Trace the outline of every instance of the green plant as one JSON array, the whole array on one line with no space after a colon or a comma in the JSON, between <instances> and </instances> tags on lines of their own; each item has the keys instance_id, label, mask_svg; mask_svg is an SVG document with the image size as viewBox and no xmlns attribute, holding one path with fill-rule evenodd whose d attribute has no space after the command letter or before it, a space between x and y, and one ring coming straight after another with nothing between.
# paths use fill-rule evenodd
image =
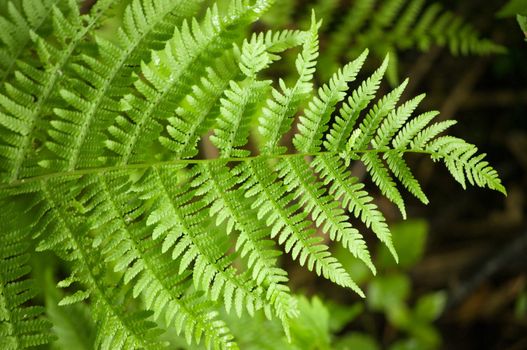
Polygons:
<instances>
[{"instance_id":1,"label":"green plant","mask_svg":"<svg viewBox=\"0 0 527 350\"><path fill-rule=\"evenodd\" d=\"M454 121L432 122L436 111L412 116L424 94L398 106L406 81L373 103L388 64L388 56L372 76L357 84L346 99L349 84L354 81L366 58L367 50L336 72L314 95L312 81L318 54L318 22L313 15L309 30L256 33L244 41L244 32L272 5L272 1L231 0L225 8L212 5L200 17L200 1L98 0L88 13L81 15L74 0L57 6L43 0L37 8L41 25L30 19L27 0L12 3L3 23L21 21L23 33L5 32L4 43L27 38L24 51L5 44L5 85L0 96L0 190L2 241L13 242L2 249L0 304L0 335L9 350L48 342L50 335L40 308L28 313L24 302L38 292L25 278L28 255L38 260L39 252L52 252L64 262L58 286L66 290L58 306L88 303L95 328L94 347L105 349L159 348L164 345L161 333L183 333L188 343L203 341L208 348L233 348L237 344L217 308L253 315L258 310L279 319L287 334L293 332L291 325L299 310L287 284L287 272L280 267L276 242L300 264L339 285L365 295L315 232L317 226L333 241L338 241L374 273L375 269L361 233L350 224L350 215L365 223L398 259L386 221L362 183L346 169L352 160L363 161L377 188L406 215L405 206L395 179L426 204L427 199L402 156L408 153L424 154L444 163L456 181L506 192L497 174L473 145L453 136L439 136ZM301 46L295 64L297 76L292 84L261 79L261 72L279 58L282 51ZM219 155L215 160L199 157L199 140L213 144ZM289 152L283 141L303 105L302 113ZM105 39L104 27L113 15L121 25L116 36ZM55 306L49 317L57 328L64 324ZM12 296L20 284L25 297ZM46 298L52 305L57 293ZM114 6L127 5L122 13Z\"/></svg>"}]
</instances>

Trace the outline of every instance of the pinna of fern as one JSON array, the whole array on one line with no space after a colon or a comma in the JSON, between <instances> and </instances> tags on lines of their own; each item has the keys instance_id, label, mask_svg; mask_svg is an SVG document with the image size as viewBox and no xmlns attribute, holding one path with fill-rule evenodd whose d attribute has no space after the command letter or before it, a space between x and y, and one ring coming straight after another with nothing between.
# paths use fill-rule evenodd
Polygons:
<instances>
[{"instance_id":1,"label":"pinna of fern","mask_svg":"<svg viewBox=\"0 0 527 350\"><path fill-rule=\"evenodd\" d=\"M51 251L68 263L71 275L58 284L72 291L60 303L88 302L96 325L96 347L106 349L159 348L165 345L159 335L165 331L184 335L189 343L203 341L208 348L236 348L236 340L216 308L252 315L261 308L268 318L278 317L287 333L290 321L299 311L289 288L287 272L281 268L279 258L283 252L318 275L364 296L362 291L316 231L326 233L330 243L341 244L376 273L363 233L353 226L354 220L363 222L397 258L387 221L364 184L347 170L351 161L362 161L377 188L406 215L399 182L425 204L428 200L403 156L408 153L421 153L443 162L456 181L504 191L497 174L472 145L459 138L440 135L453 121L433 123L434 111L412 116L424 95L400 104L406 81L381 98L375 99L389 63L388 56L372 75L359 83L354 83L368 55L368 50L334 73L327 83L314 92L313 83L319 49L318 33L321 23L313 15L307 31L264 32L243 40L243 32L269 8L271 1L231 0L227 9L211 6L200 19L185 1L155 3L149 0L133 0L124 12L118 44L100 38L89 29L98 22L90 13L93 21L65 20L76 40L63 40L61 44L35 36L42 68L32 68L30 61L20 66L24 73L15 73L16 87L1 95L0 157L4 158L0 189L3 200L22 205L37 251ZM286 49L301 46L295 64L297 79L261 80L265 71ZM211 130L210 141L218 149L219 159L197 159L199 140ZM295 152L288 152L283 142L285 134L291 130L301 109L292 143ZM95 35L96 52L80 44L89 33ZM21 108L31 93L40 96L34 108ZM39 152L32 148L35 138L45 145ZM176 27L172 35L167 34L167 19ZM256 151L247 145L254 139Z\"/></svg>"}]
</instances>

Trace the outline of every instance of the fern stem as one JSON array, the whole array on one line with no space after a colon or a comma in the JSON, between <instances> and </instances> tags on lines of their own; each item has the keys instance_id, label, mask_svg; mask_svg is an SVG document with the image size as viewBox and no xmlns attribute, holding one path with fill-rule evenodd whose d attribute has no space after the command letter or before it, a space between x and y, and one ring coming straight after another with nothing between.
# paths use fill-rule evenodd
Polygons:
<instances>
[{"instance_id":1,"label":"fern stem","mask_svg":"<svg viewBox=\"0 0 527 350\"><path fill-rule=\"evenodd\" d=\"M319 152L296 153L269 155L257 155L237 158L207 159L181 159L133 164L119 165L95 168L90 168L67 171L56 172L29 178L20 179L4 184L0 184L0 191L35 182L49 180L55 178L81 176L90 174L105 173L116 171L136 170L145 169L156 166L171 165L185 165L206 164L212 161L220 160L227 163L236 162L249 162L258 158L277 159L281 159L295 157L311 157L329 155L338 155L338 152L328 151L321 151ZM427 154L436 157L440 157L439 153L431 150L413 149L400 150L401 154L408 153ZM353 153L386 153L394 149L382 149L378 150L372 149L367 150L354 150Z\"/></svg>"}]
</instances>

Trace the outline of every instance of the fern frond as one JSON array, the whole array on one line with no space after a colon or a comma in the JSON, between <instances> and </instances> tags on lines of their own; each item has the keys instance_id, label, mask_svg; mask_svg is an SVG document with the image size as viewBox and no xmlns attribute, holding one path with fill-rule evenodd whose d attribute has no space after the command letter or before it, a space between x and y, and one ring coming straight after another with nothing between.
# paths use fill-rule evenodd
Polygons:
<instances>
[{"instance_id":1,"label":"fern frond","mask_svg":"<svg viewBox=\"0 0 527 350\"><path fill-rule=\"evenodd\" d=\"M422 202L426 204L430 203L427 197L423 191L418 181L416 180L407 164L404 159L402 154L401 154L396 151L389 151L384 154L384 158L386 161L388 166L391 171L396 177L406 188L406 189Z\"/></svg>"},{"instance_id":2,"label":"fern frond","mask_svg":"<svg viewBox=\"0 0 527 350\"><path fill-rule=\"evenodd\" d=\"M301 116L297 127L300 133L296 134L293 142L297 150L305 153L316 152L320 150L322 141L321 140L323 135L327 129L327 125L334 110L336 104L344 99L346 95L345 93L348 89L348 83L352 82L361 68L369 51L365 50L357 59L351 62L335 73L330 80L329 84L325 85L318 90L318 96L314 96L308 104L308 108L305 111L305 116Z\"/></svg>"},{"instance_id":3,"label":"fern frond","mask_svg":"<svg viewBox=\"0 0 527 350\"><path fill-rule=\"evenodd\" d=\"M236 149L238 147L246 145L249 138L251 117L255 111L257 102L264 95L271 81L256 81L255 76L258 72L266 68L272 61L272 57L266 51L265 45L261 41L254 40L250 42L245 41L243 45L240 61L240 69L247 78L240 83L230 82L230 89L224 90L225 97L220 100L221 104L220 113L217 123L217 127L211 137L211 141L220 151L220 157L224 158L235 157L245 157L251 153L247 150Z\"/></svg>"},{"instance_id":4,"label":"fern frond","mask_svg":"<svg viewBox=\"0 0 527 350\"><path fill-rule=\"evenodd\" d=\"M375 133L384 119L395 107L409 80L405 80L402 84L380 99L376 105L372 107L358 128L360 129L360 133L355 143L356 149L365 149L371 142Z\"/></svg>"},{"instance_id":5,"label":"fern frond","mask_svg":"<svg viewBox=\"0 0 527 350\"><path fill-rule=\"evenodd\" d=\"M163 251L172 250L172 259L180 258L179 267L179 273L183 272L193 263L193 278L195 289L204 290L212 300L217 300L222 296L227 312L234 305L236 311L239 315L244 308L250 313L254 310L270 306L264 301L262 288L255 286L255 282L245 273L238 274L236 269L231 265L235 255L227 255L228 241L226 237L219 227L213 226L209 219L204 200L192 201L198 194L199 189L191 188L192 179L179 184L177 178L173 178L174 172L179 171L179 167L165 167L163 168L154 168L146 174L144 180L137 184L135 191L139 191L142 199L154 202L147 220L148 225L153 226L152 239L163 237Z\"/></svg>"},{"instance_id":6,"label":"fern frond","mask_svg":"<svg viewBox=\"0 0 527 350\"><path fill-rule=\"evenodd\" d=\"M484 160L485 154L476 155L477 149L474 145L470 144L463 140L452 136L444 136L438 138L426 145L426 149L433 152L433 160L443 159L447 168L455 179L465 188L466 186L466 179L471 184L496 190L506 195L506 191L499 178L497 172Z\"/></svg>"},{"instance_id":7,"label":"fern frond","mask_svg":"<svg viewBox=\"0 0 527 350\"><path fill-rule=\"evenodd\" d=\"M380 212L375 204L371 202L373 198L364 190L364 184L358 181L358 179L350 176L347 171L342 161L339 157L327 155L323 155L315 158L312 164L317 172L319 172L326 185L330 185L329 190L330 194L337 200L342 201L342 205L368 226L376 234L380 241L384 243L390 251L397 261L397 254L393 245L389 229L383 214Z\"/></svg>"},{"instance_id":8,"label":"fern frond","mask_svg":"<svg viewBox=\"0 0 527 350\"><path fill-rule=\"evenodd\" d=\"M423 96L399 104L406 82L375 100L382 78L389 74L388 59L366 80L358 82L347 99L348 84L355 80L366 58L366 52L340 70L315 94L312 83L318 52L319 24L313 14L309 31L259 32L244 41L244 34L273 1L229 0L229 8L215 6L200 12L200 1L131 0L124 10L120 28L114 42L94 33L113 2L99 0L88 16L81 16L73 0L65 12L53 7L51 36L33 34L38 59L22 60L0 97L1 202L25 209L16 216L31 227L19 239L27 244L33 239L38 251L50 251L66 262L68 276L58 285L69 289L60 306L81 302L90 308L96 330L95 347L103 349L163 348L160 325L185 337L189 344L221 349L236 348L236 342L218 306L239 316L262 314L280 320L287 335L293 335L298 306L288 286L289 276L280 265L278 245L301 265L335 283L365 295L329 249L336 240L375 272L363 235L351 224L355 218L365 224L397 259L387 222L363 183L349 172L350 161L361 160L384 195L404 212L404 204L396 180L425 203L427 199L403 157L408 153L425 154L443 162L456 180L505 192L497 174L473 145L455 137L439 136L453 121L431 124L435 111L412 116ZM5 305L6 286L21 284L30 297L34 290L23 283L26 254L10 245L0 258L18 275L3 277L0 293L0 335L7 311L22 308L17 300ZM389 0L374 23L383 33L394 25L400 33L410 28L419 4L398 23L404 0ZM282 51L300 45L295 67L298 76L291 87L278 78L277 87L265 70L282 57ZM286 153L282 142L306 100L310 100L292 137L297 153ZM210 141L218 148L220 159L200 159L198 143ZM43 341L44 328L38 328L33 341ZM0 223L10 216L10 211L0 212ZM254 136L257 146L253 153L250 143ZM357 18L357 28L368 22ZM5 326L12 338L14 327ZM367 13L368 1L360 1ZM31 313L31 321L41 317Z\"/></svg>"},{"instance_id":9,"label":"fern frond","mask_svg":"<svg viewBox=\"0 0 527 350\"><path fill-rule=\"evenodd\" d=\"M430 111L424 113L409 121L395 136L392 140L392 144L393 148L398 149L402 149L406 148L416 134L418 134L422 129L426 127L431 120L440 113L436 111Z\"/></svg>"},{"instance_id":10,"label":"fern frond","mask_svg":"<svg viewBox=\"0 0 527 350\"><path fill-rule=\"evenodd\" d=\"M198 167L199 175L194 181L193 186L199 186L199 194L204 194L204 199L210 206L210 215L217 218L216 222L217 226L226 220L227 227L226 231L229 235L234 229L240 232L235 247L241 257L247 256L248 266L252 273L252 279L266 290L266 298L274 307L276 315L280 318L286 327L289 318L297 314L296 307L291 298L289 287L285 284L288 280L287 273L276 265L280 253L274 249L274 242L266 238L268 236L267 227L257 218L257 214L248 204L244 197L244 192L239 188L235 188L237 180L222 163L213 163ZM252 314L253 310L248 310Z\"/></svg>"},{"instance_id":11,"label":"fern frond","mask_svg":"<svg viewBox=\"0 0 527 350\"><path fill-rule=\"evenodd\" d=\"M349 249L352 254L364 262L375 275L376 270L371 260L370 254L362 237L358 230L352 227L347 216L337 203L330 196L326 194L322 183L317 180L306 162L298 157L292 158L285 158L277 165L277 169L286 186L288 191L295 193L295 198L306 212L310 214L313 222L325 232L329 234L330 239L336 241L340 241L345 248Z\"/></svg>"},{"instance_id":12,"label":"fern frond","mask_svg":"<svg viewBox=\"0 0 527 350\"><path fill-rule=\"evenodd\" d=\"M398 189L394 180L377 154L368 152L362 155L361 160L366 167L367 172L371 175L373 181L379 188L382 194L392 202L397 205L404 219L406 218L406 213L404 201Z\"/></svg>"},{"instance_id":13,"label":"fern frond","mask_svg":"<svg viewBox=\"0 0 527 350\"><path fill-rule=\"evenodd\" d=\"M74 51L94 26L100 21L105 9L109 7L112 2L108 0L98 2L95 8L95 15L91 16L85 15L84 23L78 12L76 3L70 0L68 3L72 14L67 17L56 7L52 7L53 21L58 47L47 43L44 39L34 35L37 51L44 64L44 70L37 69L29 63L19 62L19 71L15 72L15 79L14 84L7 84L5 94L0 94L0 127L6 128L0 132L0 156L3 160L0 167L2 182L11 182L24 177L33 176L43 171L35 162L36 153L40 151L38 143L42 142L42 133L46 125L44 119L52 110L57 97L56 92L60 84L64 69L70 61ZM55 121L54 124L57 129L51 133L61 135L72 131L71 124ZM74 121L79 115L74 115Z\"/></svg>"},{"instance_id":14,"label":"fern frond","mask_svg":"<svg viewBox=\"0 0 527 350\"><path fill-rule=\"evenodd\" d=\"M321 237L313 237L313 228L309 228L309 223L305 220L306 214L298 211L300 205L292 203L294 195L288 192L284 185L276 180L278 174L271 172L264 160L248 162L236 170L241 175L242 187L248 197L255 197L252 207L258 209L258 218L266 218L266 223L271 227L270 238L277 237L279 243L284 245L287 253L291 252L292 258L299 261L300 265L307 264L308 270L315 270L317 274L322 276L344 287L348 287L356 291L359 295L364 296L362 292L337 260L327 251L328 247L321 243Z\"/></svg>"},{"instance_id":15,"label":"fern frond","mask_svg":"<svg viewBox=\"0 0 527 350\"><path fill-rule=\"evenodd\" d=\"M24 306L27 302L35 298L37 291L34 281L27 278L30 268L28 262L30 258L30 247L29 230L18 230L8 231L9 223L3 222L4 228L0 234L2 241L0 249L0 348L8 350L24 349L48 343L54 338L50 331L51 323L43 317L44 308L40 306ZM7 206L3 206L3 210L7 210Z\"/></svg>"},{"instance_id":16,"label":"fern frond","mask_svg":"<svg viewBox=\"0 0 527 350\"><path fill-rule=\"evenodd\" d=\"M190 81L197 82L207 71L207 67L211 66L217 55L222 54L230 48L239 32L257 19L263 9L268 6L267 1L260 1L253 5L245 1L232 1L226 14L220 15L216 6L208 9L204 19L199 23L195 18L190 21L184 20L182 25L174 31L174 35L167 43L164 50L152 52L152 60L149 64L143 63L141 73L144 78L136 81L134 85L139 94L131 94L124 97L121 104L126 113L126 118L121 118L118 128L127 135L126 142L113 149L120 151L119 164L142 161L143 150L157 140L162 123L173 115L175 108L193 87L186 82ZM197 140L191 133L190 139ZM190 144L193 149L195 144Z\"/></svg>"},{"instance_id":17,"label":"fern frond","mask_svg":"<svg viewBox=\"0 0 527 350\"><path fill-rule=\"evenodd\" d=\"M384 118L393 110L403 91L408 81L405 81L404 83L385 96L374 106L370 110L358 128L360 132L352 145L357 149L362 150L367 149L370 144L373 140L373 136L377 130L382 131L379 127ZM377 154L367 152L363 154L361 159L366 166L367 171L371 174L373 181L387 198L398 206L404 218L406 217L404 202L397 188L395 183ZM408 113L400 110L395 112L399 117ZM386 139L383 143L387 143Z\"/></svg>"},{"instance_id":18,"label":"fern frond","mask_svg":"<svg viewBox=\"0 0 527 350\"><path fill-rule=\"evenodd\" d=\"M347 139L351 134L354 126L358 119L360 114L374 98L387 67L388 63L388 57L386 57L382 64L369 78L362 82L360 86L351 93L347 100L340 109L339 114L335 119L326 135L326 141L323 142L325 148L331 151L337 152L342 149L346 143Z\"/></svg>"},{"instance_id":19,"label":"fern frond","mask_svg":"<svg viewBox=\"0 0 527 350\"><path fill-rule=\"evenodd\" d=\"M191 158L197 154L196 145L201 136L210 126L219 112L219 100L229 86L229 82L236 78L240 72L236 62L235 54L224 54L224 56L216 60L211 67L207 67L205 76L200 79L200 82L192 87L192 92L187 95L179 105L175 112L177 116L167 118L168 124L166 128L167 136L163 135L159 137L159 141L170 153L170 158L179 159ZM121 132L120 139L127 140L127 133Z\"/></svg>"},{"instance_id":20,"label":"fern frond","mask_svg":"<svg viewBox=\"0 0 527 350\"><path fill-rule=\"evenodd\" d=\"M130 202L127 193L128 175L112 176L94 176L89 179L90 184L86 186L80 203L93 220L93 229L98 233L94 242L95 247L101 247L107 261L115 264L114 271L124 271L123 282L133 284L133 297L142 295L147 309L152 311L155 319L165 317L165 325L174 326L178 334L184 330L188 344L192 344L193 337L198 345L203 335L207 347L218 344L225 348L231 346L232 336L224 323L217 319L217 312L210 309L211 303L202 297L200 292L189 292L191 282L188 278L191 272L187 270L179 274L173 274L172 271L177 271L177 263L162 252L159 241L150 241L151 231L146 224L138 220L144 209L135 202Z\"/></svg>"},{"instance_id":21,"label":"fern frond","mask_svg":"<svg viewBox=\"0 0 527 350\"><path fill-rule=\"evenodd\" d=\"M327 51L321 59L321 64L331 69L339 59L342 54L343 48L347 46L350 39L356 36L356 32L367 22L371 15L375 4L375 0L356 0L352 6L353 8L346 12L338 26L332 31L328 38L329 43ZM319 3L323 3L326 1L319 1Z\"/></svg>"},{"instance_id":22,"label":"fern frond","mask_svg":"<svg viewBox=\"0 0 527 350\"><path fill-rule=\"evenodd\" d=\"M299 106L302 98L305 98L312 88L311 80L315 71L316 59L318 56L318 28L321 23L317 23L313 12L311 26L304 43L302 51L295 61L295 65L299 76L295 84L292 88L288 88L283 80L280 79L279 83L282 93L274 88L272 92L273 99L269 99L266 106L262 111L263 115L258 120L259 124L258 129L262 137L262 153L266 154L279 153L283 153L286 149L278 144L282 137L291 127L295 111Z\"/></svg>"},{"instance_id":23,"label":"fern frond","mask_svg":"<svg viewBox=\"0 0 527 350\"><path fill-rule=\"evenodd\" d=\"M386 147L397 131L406 124L406 122L422 100L423 100L426 95L422 94L406 102L396 109L391 111L389 115L384 120L378 129L375 137L371 143L373 148L380 149Z\"/></svg>"},{"instance_id":24,"label":"fern frond","mask_svg":"<svg viewBox=\"0 0 527 350\"><path fill-rule=\"evenodd\" d=\"M98 330L96 342L96 346L102 349L121 349L152 348L160 344L155 338L160 332L154 328L154 323L147 320L148 314L143 311L127 312L123 302L119 283L114 281L113 277L102 262L99 252L93 249L85 224L79 215L84 209L76 199L79 189L75 179L61 179L51 182L42 182L35 186L26 186L20 189L22 193L33 194L31 210L37 219L33 229L40 240L36 251L52 250L60 257L72 263L72 271L70 276L59 283L59 287L69 287L74 283L78 283L86 288L65 297L60 301L58 305L67 305L90 299L92 312Z\"/></svg>"},{"instance_id":25,"label":"fern frond","mask_svg":"<svg viewBox=\"0 0 527 350\"><path fill-rule=\"evenodd\" d=\"M47 147L56 155L56 159L40 162L41 166L57 170L69 170L100 165L106 139L106 129L111 126L115 113L121 109L118 100L129 87L132 81L132 69L142 60L149 60L149 51L152 40L167 40L172 30L171 27L180 23L185 17L193 14L196 9L197 1L192 5L185 1L170 1L134 0L125 11L123 26L118 32L116 44L96 36L99 53L97 57L83 55L83 63L74 65L77 76L71 83L72 88L60 90L61 96L71 108L53 110L60 119L51 124L56 128L50 131L51 140L46 143ZM116 134L119 128L113 130ZM125 151L130 148L125 146Z\"/></svg>"},{"instance_id":26,"label":"fern frond","mask_svg":"<svg viewBox=\"0 0 527 350\"><path fill-rule=\"evenodd\" d=\"M200 83L192 87L192 92L183 99L176 111L177 116L168 118L169 125L166 127L168 136L162 136L158 139L164 147L171 151L170 158L177 159L190 158L196 155L197 151L195 147L196 143L211 125L219 112L219 100L222 95L229 85L229 81L236 79L240 73L240 68L235 66L241 64L241 54L235 50L233 55L228 54L216 60L212 66L206 69L206 75L200 79ZM287 30L278 32L268 32L253 35L250 41L250 46L264 44L269 54L278 53L292 47L298 46L304 36L304 32ZM248 66L252 63L247 56L247 69L255 69ZM269 59L275 60L274 55L269 55ZM244 118L245 123L248 118ZM264 83L256 83L259 85Z\"/></svg>"},{"instance_id":27,"label":"fern frond","mask_svg":"<svg viewBox=\"0 0 527 350\"><path fill-rule=\"evenodd\" d=\"M31 42L31 33L41 33L51 17L53 6L60 2L57 0L44 0L36 2L29 0L21 0L16 2L8 1L5 15L0 16L0 43L2 44L0 50L0 85L2 89L7 78L13 73L16 68L16 62L24 54L28 44Z\"/></svg>"},{"instance_id":28,"label":"fern frond","mask_svg":"<svg viewBox=\"0 0 527 350\"><path fill-rule=\"evenodd\" d=\"M432 45L436 45L449 48L451 53L467 55L472 54L483 55L503 52L504 48L488 39L484 39L471 25L466 23L462 18L448 11L444 11L439 3L434 3L426 5L424 0L391 0L380 2L373 0L357 0L352 3L344 14L337 11L334 15L336 23L328 33L328 51L321 60L324 66L329 68L326 72L334 70L342 57L350 58L355 56L366 48L370 48L373 53L380 59L389 53L392 59L388 68L388 79L392 85L396 85L399 78L397 71L398 52L410 49L428 50Z\"/></svg>"}]
</instances>

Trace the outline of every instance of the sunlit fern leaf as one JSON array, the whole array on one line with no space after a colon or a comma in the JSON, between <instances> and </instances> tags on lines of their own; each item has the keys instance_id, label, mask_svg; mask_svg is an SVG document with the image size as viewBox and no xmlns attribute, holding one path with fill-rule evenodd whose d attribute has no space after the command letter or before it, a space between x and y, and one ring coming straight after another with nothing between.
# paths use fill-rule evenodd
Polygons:
<instances>
[{"instance_id":1,"label":"sunlit fern leaf","mask_svg":"<svg viewBox=\"0 0 527 350\"><path fill-rule=\"evenodd\" d=\"M407 123L402 128L393 138L391 142L393 148L398 149L405 149L410 143L413 137L429 124L428 123L440 113L436 111L430 111L422 114L411 120ZM456 121L451 121L454 123Z\"/></svg>"},{"instance_id":2,"label":"sunlit fern leaf","mask_svg":"<svg viewBox=\"0 0 527 350\"><path fill-rule=\"evenodd\" d=\"M377 153L364 153L361 158L361 160L366 167L367 172L371 175L373 182L377 185L384 196L385 196L398 207L403 217L406 218L405 204L393 178Z\"/></svg>"},{"instance_id":3,"label":"sunlit fern leaf","mask_svg":"<svg viewBox=\"0 0 527 350\"><path fill-rule=\"evenodd\" d=\"M422 94L403 104L396 109L392 110L388 116L383 120L382 124L378 127L375 138L370 142L373 148L381 149L387 146L389 142L397 131L406 124L406 122L411 116L421 101L422 101L426 95Z\"/></svg>"},{"instance_id":4,"label":"sunlit fern leaf","mask_svg":"<svg viewBox=\"0 0 527 350\"><path fill-rule=\"evenodd\" d=\"M442 159L450 172L457 181L465 188L467 179L471 185L476 185L480 187L487 187L501 192L506 194L506 190L499 179L498 174L489 164L488 162L484 160L485 154L476 155L477 149L474 145L470 144L463 140L455 137L447 136L438 138L426 145L426 149L432 152L433 159Z\"/></svg>"},{"instance_id":5,"label":"sunlit fern leaf","mask_svg":"<svg viewBox=\"0 0 527 350\"><path fill-rule=\"evenodd\" d=\"M268 238L268 227L257 218L257 211L251 207L244 197L244 190L236 188L237 180L223 163L211 163L198 167L199 176L194 180L193 186L199 186L199 193L204 195L204 199L210 206L210 215L216 217L216 225L220 224L225 220L227 227L226 231L228 235L234 230L239 232L235 247L240 256L247 258L247 265L251 272L252 278L257 284L266 290L265 296L269 303L274 306L275 313L287 327L288 318L295 316L297 311L290 295L289 287L285 284L288 280L287 273L277 266L277 258L281 253L274 249L274 242ZM252 315L254 310L248 309Z\"/></svg>"},{"instance_id":6,"label":"sunlit fern leaf","mask_svg":"<svg viewBox=\"0 0 527 350\"><path fill-rule=\"evenodd\" d=\"M374 98L386 69L388 62L388 58L386 58L381 66L367 79L362 82L359 87L352 91L348 98L341 107L338 114L330 127L329 131L325 136L326 139L323 143L326 149L336 152L343 149L361 113Z\"/></svg>"},{"instance_id":7,"label":"sunlit fern leaf","mask_svg":"<svg viewBox=\"0 0 527 350\"><path fill-rule=\"evenodd\" d=\"M321 174L325 184L330 185L329 190L331 195L337 200L342 201L342 205L362 221L376 234L380 241L386 245L397 260L397 254L393 245L389 229L383 214L380 212L375 204L371 202L373 198L364 190L364 184L358 181L358 179L350 176L342 160L338 157L330 155L322 155L316 157L313 163L315 170Z\"/></svg>"},{"instance_id":8,"label":"sunlit fern leaf","mask_svg":"<svg viewBox=\"0 0 527 350\"><path fill-rule=\"evenodd\" d=\"M50 331L51 323L43 317L44 308L38 305L34 299L37 294L37 288L33 280L28 279L31 242L29 238L30 227L10 230L10 227L17 227L13 223L4 221L1 234L2 242L0 250L0 348L8 350L15 350L28 348L45 344L51 341L53 337ZM2 210L9 212L8 205L4 203Z\"/></svg>"},{"instance_id":9,"label":"sunlit fern leaf","mask_svg":"<svg viewBox=\"0 0 527 350\"><path fill-rule=\"evenodd\" d=\"M266 220L267 225L270 226L270 234L271 238L277 237L279 243L284 245L286 253L291 253L293 259L298 259L301 266L307 264L308 270L314 270L318 274L344 287L348 287L354 290L360 295L364 295L342 266L328 251L328 247L321 243L321 237L315 237L309 222L305 220L307 214L299 211L300 205L293 202L294 194L288 192L285 186L277 180L277 174L272 172L264 160L255 160L242 165L236 170L241 174L242 187L246 192L246 196L255 197L252 207L258 209L258 217Z\"/></svg>"},{"instance_id":10,"label":"sunlit fern leaf","mask_svg":"<svg viewBox=\"0 0 527 350\"><path fill-rule=\"evenodd\" d=\"M338 241L356 257L362 260L370 269L374 274L376 270L371 260L370 254L364 241L357 229L353 228L349 222L349 218L340 207L330 196L326 194L322 183L317 180L309 166L304 160L298 157L292 158L285 158L277 165L277 169L289 192L293 192L304 210L310 214L311 218L318 227L322 228L323 232L328 233L331 240Z\"/></svg>"},{"instance_id":11,"label":"sunlit fern leaf","mask_svg":"<svg viewBox=\"0 0 527 350\"><path fill-rule=\"evenodd\" d=\"M311 80L315 71L316 60L318 56L318 27L321 25L316 20L313 12L311 27L306 37L302 51L297 57L295 62L295 66L299 76L293 87L287 87L284 81L280 79L279 83L281 92L276 89L272 90L273 99L268 99L267 105L262 111L263 115L258 120L259 124L258 129L262 137L262 152L266 154L279 153L283 153L286 149L278 144L283 136L291 127L294 115L301 102L308 94L312 88Z\"/></svg>"},{"instance_id":12,"label":"sunlit fern leaf","mask_svg":"<svg viewBox=\"0 0 527 350\"><path fill-rule=\"evenodd\" d=\"M318 96L314 96L308 104L308 108L304 112L305 116L300 116L298 126L300 133L296 135L293 143L298 151L306 153L320 151L322 140L322 135L326 132L328 123L337 103L341 101L345 98L349 83L355 80L357 74L364 62L368 53L366 49L358 58L337 71L330 79L329 84L325 85L318 90Z\"/></svg>"},{"instance_id":13,"label":"sunlit fern leaf","mask_svg":"<svg viewBox=\"0 0 527 350\"><path fill-rule=\"evenodd\" d=\"M383 120L395 107L408 81L405 82L382 98L377 104L372 107L358 128L360 132L352 145L359 150L366 150L372 141L375 133L380 127ZM378 155L374 153L365 152L361 159L364 163L368 172L370 173L375 184L379 187L381 191L387 198L398 206L404 218L406 217L404 202L391 176L386 169Z\"/></svg>"},{"instance_id":14,"label":"sunlit fern leaf","mask_svg":"<svg viewBox=\"0 0 527 350\"><path fill-rule=\"evenodd\" d=\"M387 165L390 170L405 187L411 193L421 201L425 204L430 203L427 197L423 191L420 184L415 178L407 164L404 159L402 154L400 154L396 151L385 152L384 159L386 159Z\"/></svg>"},{"instance_id":15,"label":"sunlit fern leaf","mask_svg":"<svg viewBox=\"0 0 527 350\"><path fill-rule=\"evenodd\" d=\"M153 238L164 237L163 250L171 250L173 260L179 258L179 274L193 264L193 278L195 288L205 291L212 300L218 300L221 296L228 312L233 305L237 313L241 313L243 309L252 310L270 306L263 299L263 289L255 286L255 281L251 280L246 272L238 273L231 264L235 255L227 255L228 240L219 227L215 226L206 210L206 203L204 199L193 201L199 194L199 190L191 187L192 179L180 183L173 172L179 169L172 167L154 168L146 174L145 181L138 183L134 191L139 191L142 199L153 201L151 211L147 220L147 225L153 226Z\"/></svg>"}]
</instances>

